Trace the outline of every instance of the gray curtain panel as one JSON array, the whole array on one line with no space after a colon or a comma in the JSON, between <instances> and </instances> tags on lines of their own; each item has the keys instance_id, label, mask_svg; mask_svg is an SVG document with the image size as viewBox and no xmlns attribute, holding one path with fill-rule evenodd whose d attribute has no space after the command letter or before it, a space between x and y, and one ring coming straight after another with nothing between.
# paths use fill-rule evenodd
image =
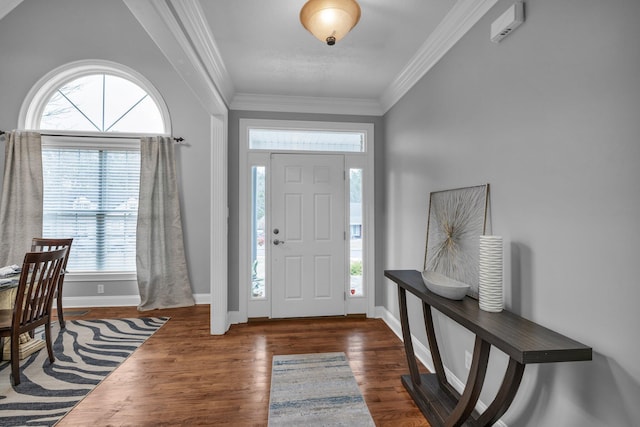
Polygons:
<instances>
[{"instance_id":1,"label":"gray curtain panel","mask_svg":"<svg viewBox=\"0 0 640 427\"><path fill-rule=\"evenodd\" d=\"M13 131L5 135L5 159L2 192L0 203L0 260L0 266L16 264L21 265L26 252L30 250L31 244L31 239L42 235L43 211L43 185L41 135L35 132L21 131Z\"/></svg>"},{"instance_id":2,"label":"gray curtain panel","mask_svg":"<svg viewBox=\"0 0 640 427\"><path fill-rule=\"evenodd\" d=\"M141 145L140 191L138 213L136 247L137 280L141 301L138 310L142 311L155 309L191 306L195 304L192 293L185 256L175 161L174 144L172 139L167 137L142 137Z\"/></svg>"}]
</instances>

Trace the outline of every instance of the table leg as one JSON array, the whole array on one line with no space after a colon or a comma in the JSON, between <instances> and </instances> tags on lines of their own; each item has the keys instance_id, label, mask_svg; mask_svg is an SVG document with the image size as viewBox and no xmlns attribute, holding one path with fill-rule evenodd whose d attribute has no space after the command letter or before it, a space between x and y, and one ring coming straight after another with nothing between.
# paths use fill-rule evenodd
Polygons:
<instances>
[{"instance_id":1,"label":"table leg","mask_svg":"<svg viewBox=\"0 0 640 427\"><path fill-rule=\"evenodd\" d=\"M483 385L486 372L491 345L477 336L475 341L472 364L464 391L456 406L445 422L445 427L457 427L463 424L472 413L479 397Z\"/></svg>"},{"instance_id":2,"label":"table leg","mask_svg":"<svg viewBox=\"0 0 640 427\"><path fill-rule=\"evenodd\" d=\"M423 302L423 312L429 348L432 358L436 374L441 387L445 387L448 388L449 384L447 380L438 345L433 322L433 318L431 308L429 305Z\"/></svg>"},{"instance_id":3,"label":"table leg","mask_svg":"<svg viewBox=\"0 0 640 427\"><path fill-rule=\"evenodd\" d=\"M421 380L411 338L407 307L406 290L398 286L399 305L401 325L405 350L411 378L413 384L417 386L421 384Z\"/></svg>"},{"instance_id":4,"label":"table leg","mask_svg":"<svg viewBox=\"0 0 640 427\"><path fill-rule=\"evenodd\" d=\"M494 424L507 410L515 397L522 379L525 366L510 358L508 366L501 386L493 401L478 419L479 426L489 426Z\"/></svg>"}]
</instances>

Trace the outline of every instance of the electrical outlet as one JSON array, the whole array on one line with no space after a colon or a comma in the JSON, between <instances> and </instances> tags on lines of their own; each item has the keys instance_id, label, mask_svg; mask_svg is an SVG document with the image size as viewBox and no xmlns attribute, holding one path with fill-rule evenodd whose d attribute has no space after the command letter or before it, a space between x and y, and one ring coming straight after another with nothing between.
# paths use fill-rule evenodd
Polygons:
<instances>
[{"instance_id":1,"label":"electrical outlet","mask_svg":"<svg viewBox=\"0 0 640 427\"><path fill-rule=\"evenodd\" d=\"M472 355L469 351L465 351L465 368L469 370L472 362Z\"/></svg>"},{"instance_id":2,"label":"electrical outlet","mask_svg":"<svg viewBox=\"0 0 640 427\"><path fill-rule=\"evenodd\" d=\"M104 285L102 284L98 284L97 287L97 293L99 294L103 294L104 292Z\"/></svg>"}]
</instances>

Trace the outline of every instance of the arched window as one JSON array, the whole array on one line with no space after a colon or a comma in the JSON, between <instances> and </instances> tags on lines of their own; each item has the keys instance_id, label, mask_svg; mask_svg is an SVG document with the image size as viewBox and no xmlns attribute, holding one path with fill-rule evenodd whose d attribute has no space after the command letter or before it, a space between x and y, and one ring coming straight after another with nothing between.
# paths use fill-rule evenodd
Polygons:
<instances>
[{"instance_id":1,"label":"arched window","mask_svg":"<svg viewBox=\"0 0 640 427\"><path fill-rule=\"evenodd\" d=\"M50 72L37 83L26 98L20 116L20 128L41 131L43 144L42 149L44 190L43 211L43 236L48 237L74 237L68 266L71 272L99 273L134 272L140 160L139 135L171 134L167 108L159 94L145 78L127 67L107 61L82 61L65 65Z\"/></svg>"},{"instance_id":2,"label":"arched window","mask_svg":"<svg viewBox=\"0 0 640 427\"><path fill-rule=\"evenodd\" d=\"M70 63L55 69L39 80L26 97L20 112L19 127L24 129L39 130L61 130L85 133L117 133L135 134L140 133L158 135L171 133L170 121L167 107L159 93L147 79L132 69L109 61L91 60Z\"/></svg>"},{"instance_id":3,"label":"arched window","mask_svg":"<svg viewBox=\"0 0 640 427\"><path fill-rule=\"evenodd\" d=\"M159 109L153 100L145 90L131 81L124 78L104 73L98 73L77 78L57 88L46 104L41 117L39 129L57 129L98 132L147 132L164 133L163 120Z\"/></svg>"}]
</instances>

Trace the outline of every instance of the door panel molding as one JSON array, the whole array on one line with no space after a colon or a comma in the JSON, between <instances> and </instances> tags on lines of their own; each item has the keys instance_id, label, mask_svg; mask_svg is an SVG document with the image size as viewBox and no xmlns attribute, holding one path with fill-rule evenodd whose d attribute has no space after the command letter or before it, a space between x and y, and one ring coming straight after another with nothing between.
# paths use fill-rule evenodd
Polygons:
<instances>
[{"instance_id":1,"label":"door panel molding","mask_svg":"<svg viewBox=\"0 0 640 427\"><path fill-rule=\"evenodd\" d=\"M273 231L269 236L271 245L270 270L271 298L271 318L345 315L346 311L345 293L347 286L347 243L344 238L347 212L345 205L345 167L344 154L308 154L275 153L271 155L270 220L271 228L280 230L276 235ZM292 263L292 258L298 262Z\"/></svg>"}]
</instances>

